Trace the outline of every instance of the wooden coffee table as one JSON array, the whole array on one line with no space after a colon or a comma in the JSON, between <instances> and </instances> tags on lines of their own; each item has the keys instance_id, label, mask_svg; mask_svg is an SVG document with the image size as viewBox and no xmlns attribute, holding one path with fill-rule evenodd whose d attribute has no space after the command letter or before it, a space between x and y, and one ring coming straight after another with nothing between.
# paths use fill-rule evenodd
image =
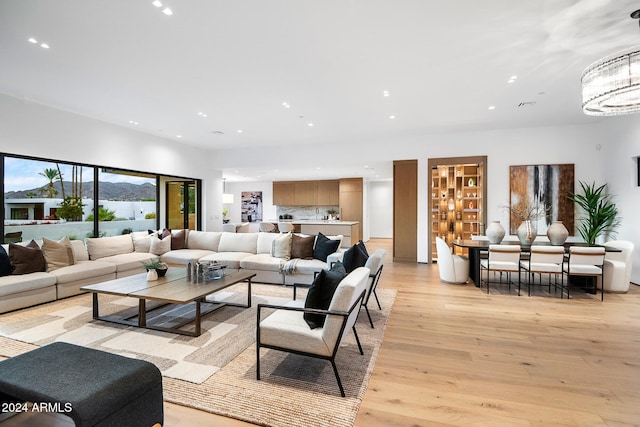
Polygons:
<instances>
[{"instance_id":1,"label":"wooden coffee table","mask_svg":"<svg viewBox=\"0 0 640 427\"><path fill-rule=\"evenodd\" d=\"M239 272L226 274L223 278L206 282L187 279L185 269L175 267L168 270L166 275L155 281L147 282L145 273L86 286L79 288L93 293L93 315L94 319L191 336L201 336L201 317L224 306L251 307L251 279L257 274ZM139 298L138 313L127 317L110 316L100 316L98 294L105 294ZM194 303L195 313L193 317L188 316L181 318L177 325L170 327L164 326L147 321L151 313L170 304L185 305ZM207 296L240 282L247 282L247 305L219 301L206 300ZM195 321L195 328L193 332L180 329L184 326ZM147 300L161 302L151 309L147 309Z\"/></svg>"}]
</instances>

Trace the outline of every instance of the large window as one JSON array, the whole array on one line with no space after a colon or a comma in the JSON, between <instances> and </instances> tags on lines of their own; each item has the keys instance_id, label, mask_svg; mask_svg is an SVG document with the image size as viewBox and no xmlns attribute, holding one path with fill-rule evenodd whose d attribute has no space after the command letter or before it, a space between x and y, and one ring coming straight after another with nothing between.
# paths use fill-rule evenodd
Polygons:
<instances>
[{"instance_id":1,"label":"large window","mask_svg":"<svg viewBox=\"0 0 640 427\"><path fill-rule=\"evenodd\" d=\"M42 159L27 158L0 154L0 174L4 200L1 213L4 220L0 226L0 237L3 243L48 238L57 240L65 236L74 239L97 236L110 236L157 228L168 220L159 216L160 211L159 182L182 180L189 183L188 194L197 194L200 186L200 180L161 176L154 174ZM195 229L200 224L199 219L194 221L195 209L188 208L186 212L185 228Z\"/></svg>"}]
</instances>

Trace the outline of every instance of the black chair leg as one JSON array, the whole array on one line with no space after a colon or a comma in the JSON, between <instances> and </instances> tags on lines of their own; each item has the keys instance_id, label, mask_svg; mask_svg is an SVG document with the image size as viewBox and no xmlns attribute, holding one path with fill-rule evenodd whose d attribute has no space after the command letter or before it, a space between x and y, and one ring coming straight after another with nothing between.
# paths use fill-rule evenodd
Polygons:
<instances>
[{"instance_id":1,"label":"black chair leg","mask_svg":"<svg viewBox=\"0 0 640 427\"><path fill-rule=\"evenodd\" d=\"M342 397L345 397L345 394L343 386L340 379L336 365L334 360L332 358L330 361L332 365L334 372L340 391Z\"/></svg>"},{"instance_id":2,"label":"black chair leg","mask_svg":"<svg viewBox=\"0 0 640 427\"><path fill-rule=\"evenodd\" d=\"M260 380L260 347L258 344L256 347L256 357L257 355L256 364L256 379L259 380Z\"/></svg>"},{"instance_id":3,"label":"black chair leg","mask_svg":"<svg viewBox=\"0 0 640 427\"><path fill-rule=\"evenodd\" d=\"M364 305L365 310L369 320L371 328L374 328L374 323L373 325L372 319L370 315L370 313L367 306L368 305Z\"/></svg>"},{"instance_id":4,"label":"black chair leg","mask_svg":"<svg viewBox=\"0 0 640 427\"><path fill-rule=\"evenodd\" d=\"M361 355L364 355L362 347L358 336L357 331L354 324L354 326L352 328L357 344Z\"/></svg>"},{"instance_id":5,"label":"black chair leg","mask_svg":"<svg viewBox=\"0 0 640 427\"><path fill-rule=\"evenodd\" d=\"M375 298L378 306L379 310L381 310L381 306L375 289L374 288L373 293Z\"/></svg>"}]
</instances>

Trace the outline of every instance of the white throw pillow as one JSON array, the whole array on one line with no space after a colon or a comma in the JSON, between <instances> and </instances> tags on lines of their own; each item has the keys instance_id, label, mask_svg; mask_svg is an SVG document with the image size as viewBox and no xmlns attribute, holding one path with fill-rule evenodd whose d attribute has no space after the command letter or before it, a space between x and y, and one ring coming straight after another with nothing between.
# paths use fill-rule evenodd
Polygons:
<instances>
[{"instance_id":1,"label":"white throw pillow","mask_svg":"<svg viewBox=\"0 0 640 427\"><path fill-rule=\"evenodd\" d=\"M288 260L291 258L291 250L292 234L289 232L273 240L272 245L272 250L271 254L273 257Z\"/></svg>"},{"instance_id":2,"label":"white throw pillow","mask_svg":"<svg viewBox=\"0 0 640 427\"><path fill-rule=\"evenodd\" d=\"M150 234L146 231L142 231L140 232L136 232L130 233L133 241L134 250L135 252L148 253L150 252L151 241L154 234L157 238L157 233Z\"/></svg>"},{"instance_id":3,"label":"white throw pillow","mask_svg":"<svg viewBox=\"0 0 640 427\"><path fill-rule=\"evenodd\" d=\"M150 253L160 256L171 250L171 235L164 237L166 238L160 239L155 233L151 235Z\"/></svg>"}]
</instances>

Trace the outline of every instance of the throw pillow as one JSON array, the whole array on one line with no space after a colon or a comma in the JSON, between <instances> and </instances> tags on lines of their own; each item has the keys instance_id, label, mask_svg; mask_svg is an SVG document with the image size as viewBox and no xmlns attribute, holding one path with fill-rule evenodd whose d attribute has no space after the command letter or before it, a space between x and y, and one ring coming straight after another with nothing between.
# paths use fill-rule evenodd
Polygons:
<instances>
[{"instance_id":1,"label":"throw pillow","mask_svg":"<svg viewBox=\"0 0 640 427\"><path fill-rule=\"evenodd\" d=\"M292 234L291 253L291 258L308 259L313 259L313 249L315 238L315 236L300 236L296 234Z\"/></svg>"},{"instance_id":2,"label":"throw pillow","mask_svg":"<svg viewBox=\"0 0 640 427\"><path fill-rule=\"evenodd\" d=\"M275 238L272 242L272 249L271 253L273 257L282 259L287 260L291 259L291 251L292 233L286 233L279 237Z\"/></svg>"},{"instance_id":3,"label":"throw pillow","mask_svg":"<svg viewBox=\"0 0 640 427\"><path fill-rule=\"evenodd\" d=\"M26 246L10 243L9 246L9 258L13 268L12 275L18 275L36 272L44 272L46 269L46 262L43 254L37 243L32 239Z\"/></svg>"},{"instance_id":4,"label":"throw pillow","mask_svg":"<svg viewBox=\"0 0 640 427\"><path fill-rule=\"evenodd\" d=\"M43 237L42 251L44 255L47 265L47 272L50 272L60 268L74 264L74 257L72 248L69 239L65 236L64 238L58 241L51 240Z\"/></svg>"},{"instance_id":5,"label":"throw pillow","mask_svg":"<svg viewBox=\"0 0 640 427\"><path fill-rule=\"evenodd\" d=\"M314 280L308 292L305 302L305 308L311 308L324 310L328 309L334 294L339 284L346 275L346 271L341 263L337 262L330 270L321 270ZM312 330L323 326L327 315L312 313L304 313L303 318Z\"/></svg>"},{"instance_id":6,"label":"throw pillow","mask_svg":"<svg viewBox=\"0 0 640 427\"><path fill-rule=\"evenodd\" d=\"M135 232L131 233L132 240L134 248L134 252L145 253L150 253L151 238L157 237L157 234L150 234L143 232Z\"/></svg>"},{"instance_id":7,"label":"throw pillow","mask_svg":"<svg viewBox=\"0 0 640 427\"><path fill-rule=\"evenodd\" d=\"M167 252L171 251L171 235L167 236L162 239L158 238L158 236L154 234L151 238L150 253L155 255L160 256Z\"/></svg>"},{"instance_id":8,"label":"throw pillow","mask_svg":"<svg viewBox=\"0 0 640 427\"><path fill-rule=\"evenodd\" d=\"M171 250L178 250L185 249L186 245L186 230L182 229L180 230L171 230Z\"/></svg>"},{"instance_id":9,"label":"throw pillow","mask_svg":"<svg viewBox=\"0 0 640 427\"><path fill-rule=\"evenodd\" d=\"M363 241L361 239L357 244L357 245L361 250L363 253L367 255L368 258L369 254Z\"/></svg>"},{"instance_id":10,"label":"throw pillow","mask_svg":"<svg viewBox=\"0 0 640 427\"><path fill-rule=\"evenodd\" d=\"M365 250L363 250L360 244L356 244L344 252L343 259L343 263L347 274L351 272L357 268L365 266L368 258L369 258Z\"/></svg>"},{"instance_id":11,"label":"throw pillow","mask_svg":"<svg viewBox=\"0 0 640 427\"><path fill-rule=\"evenodd\" d=\"M12 268L9 257L7 253L4 248L5 247L0 246L0 277L10 275L12 272Z\"/></svg>"},{"instance_id":12,"label":"throw pillow","mask_svg":"<svg viewBox=\"0 0 640 427\"><path fill-rule=\"evenodd\" d=\"M330 239L322 233L318 233L313 251L313 258L326 262L329 255L337 251L340 244L340 240L334 240Z\"/></svg>"}]
</instances>

